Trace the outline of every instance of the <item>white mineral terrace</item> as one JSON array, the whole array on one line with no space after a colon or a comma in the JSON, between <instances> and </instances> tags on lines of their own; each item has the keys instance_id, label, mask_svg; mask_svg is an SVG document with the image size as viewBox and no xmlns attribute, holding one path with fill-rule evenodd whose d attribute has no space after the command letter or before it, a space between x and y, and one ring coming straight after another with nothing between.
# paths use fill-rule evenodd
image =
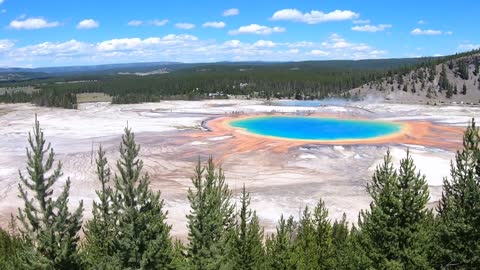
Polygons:
<instances>
[{"instance_id":1,"label":"white mineral terrace","mask_svg":"<svg viewBox=\"0 0 480 270\"><path fill-rule=\"evenodd\" d=\"M272 231L281 214L298 217L300 210L307 205L313 206L320 197L325 201L332 219L339 218L345 212L349 220L355 222L359 211L369 206L369 198L364 188L376 165L380 162L389 147L397 165L409 147L417 167L426 176L430 187L432 205L440 196L442 180L449 174L449 168L455 149L436 148L419 145L390 144L372 145L321 145L309 144L292 148L282 152L272 151L268 148L236 152L229 147L229 143L236 139L235 132L222 136L213 136L201 126L203 121L232 113L243 114L278 112L308 112L363 116L382 120L427 121L450 126L466 126L471 118L479 115L480 107L430 106L375 103L370 102L345 104L337 106L305 107L271 106L259 101L233 100L212 101L177 101L132 105L111 105L107 103L83 103L78 110L36 107L25 104L0 104L0 225L5 225L11 212L15 214L22 201L17 197L18 169L25 170L27 135L33 126L35 112L47 139L55 149L57 160L62 160L64 176L55 189L59 191L68 176L72 182L70 203L76 205L80 200L84 201L86 218L90 217L92 201L95 197L95 190L98 186L95 175L94 154L100 143L106 148L110 165L113 170L123 129L128 124L136 134L137 141L142 147L140 155L151 178L152 189L161 191L169 211L168 220L173 226L173 235L182 238L186 235L186 215L189 209L186 193L191 184L190 178L199 155L203 161L211 153L224 169L228 183L237 198L243 183L251 194L252 203L267 231ZM193 133L204 133L204 136L189 136ZM457 141L460 148L461 135Z\"/></svg>"}]
</instances>

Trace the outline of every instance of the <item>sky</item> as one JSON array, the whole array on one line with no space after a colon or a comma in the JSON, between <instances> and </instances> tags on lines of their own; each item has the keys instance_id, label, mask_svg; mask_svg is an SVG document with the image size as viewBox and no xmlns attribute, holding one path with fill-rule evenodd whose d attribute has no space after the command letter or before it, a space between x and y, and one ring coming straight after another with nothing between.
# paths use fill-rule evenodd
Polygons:
<instances>
[{"instance_id":1,"label":"sky","mask_svg":"<svg viewBox=\"0 0 480 270\"><path fill-rule=\"evenodd\" d=\"M478 16L480 1L472 0L327 0L272 0L240 1L218 0L203 1L119 0L115 1L105 0L0 0L0 67L32 67L86 65L117 63L166 61L185 62L252 61L288 61L350 59L397 58L447 55L480 47L480 30Z\"/></svg>"}]
</instances>

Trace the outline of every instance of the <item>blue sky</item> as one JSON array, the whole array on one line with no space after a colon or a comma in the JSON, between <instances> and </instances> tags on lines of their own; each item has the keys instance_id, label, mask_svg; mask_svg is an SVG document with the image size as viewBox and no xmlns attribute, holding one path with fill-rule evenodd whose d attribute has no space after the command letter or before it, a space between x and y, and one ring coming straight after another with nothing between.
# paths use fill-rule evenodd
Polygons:
<instances>
[{"instance_id":1,"label":"blue sky","mask_svg":"<svg viewBox=\"0 0 480 270\"><path fill-rule=\"evenodd\" d=\"M478 25L478 12L480 8L480 1L463 0L449 1L445 0L403 1L369 0L339 0L293 1L287 0L225 1L160 1L58 0L54 1L24 0L0 0L0 67L10 66L31 67L155 61L206 62L225 61L289 61L343 59L392 58L444 55L480 47L480 29Z\"/></svg>"}]
</instances>

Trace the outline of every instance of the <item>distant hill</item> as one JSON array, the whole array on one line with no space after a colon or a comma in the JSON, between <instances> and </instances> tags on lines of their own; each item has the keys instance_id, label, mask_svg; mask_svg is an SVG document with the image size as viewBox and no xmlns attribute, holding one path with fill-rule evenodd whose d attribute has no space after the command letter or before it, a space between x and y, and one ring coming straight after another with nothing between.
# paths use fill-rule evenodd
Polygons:
<instances>
[{"instance_id":1,"label":"distant hill","mask_svg":"<svg viewBox=\"0 0 480 270\"><path fill-rule=\"evenodd\" d=\"M480 104L480 50L477 50L469 52L442 58L437 58L436 61L426 62L419 65L390 74L378 80L363 85L347 92L351 95L361 97L371 96L399 102L412 103L457 103Z\"/></svg>"},{"instance_id":2,"label":"distant hill","mask_svg":"<svg viewBox=\"0 0 480 270\"><path fill-rule=\"evenodd\" d=\"M305 70L309 71L319 69L356 70L366 69L371 70L377 70L394 69L402 66L415 65L423 60L420 58L404 58L402 59L396 59L352 60L337 60L315 61L289 62L227 62L205 63L156 62L112 64L84 66L48 67L32 68L0 68L0 82L11 82L45 78L87 75L126 75L137 74L140 76L162 74L178 71L182 71L182 73L189 73L203 71L216 71L249 70L256 69L264 71L269 69L276 70Z\"/></svg>"}]
</instances>

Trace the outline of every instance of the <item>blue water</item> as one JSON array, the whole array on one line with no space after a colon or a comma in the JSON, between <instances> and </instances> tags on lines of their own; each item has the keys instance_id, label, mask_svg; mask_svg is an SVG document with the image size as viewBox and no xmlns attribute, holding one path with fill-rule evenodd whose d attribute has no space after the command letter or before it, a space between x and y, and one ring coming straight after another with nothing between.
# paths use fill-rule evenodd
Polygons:
<instances>
[{"instance_id":1,"label":"blue water","mask_svg":"<svg viewBox=\"0 0 480 270\"><path fill-rule=\"evenodd\" d=\"M376 121L358 120L351 120L330 118L290 116L268 116L266 117L256 117L232 121L231 126L244 129L249 132L261 135L292 139L317 140L324 140L369 139L381 136L389 135L401 131L401 125L396 123Z\"/></svg>"}]
</instances>

